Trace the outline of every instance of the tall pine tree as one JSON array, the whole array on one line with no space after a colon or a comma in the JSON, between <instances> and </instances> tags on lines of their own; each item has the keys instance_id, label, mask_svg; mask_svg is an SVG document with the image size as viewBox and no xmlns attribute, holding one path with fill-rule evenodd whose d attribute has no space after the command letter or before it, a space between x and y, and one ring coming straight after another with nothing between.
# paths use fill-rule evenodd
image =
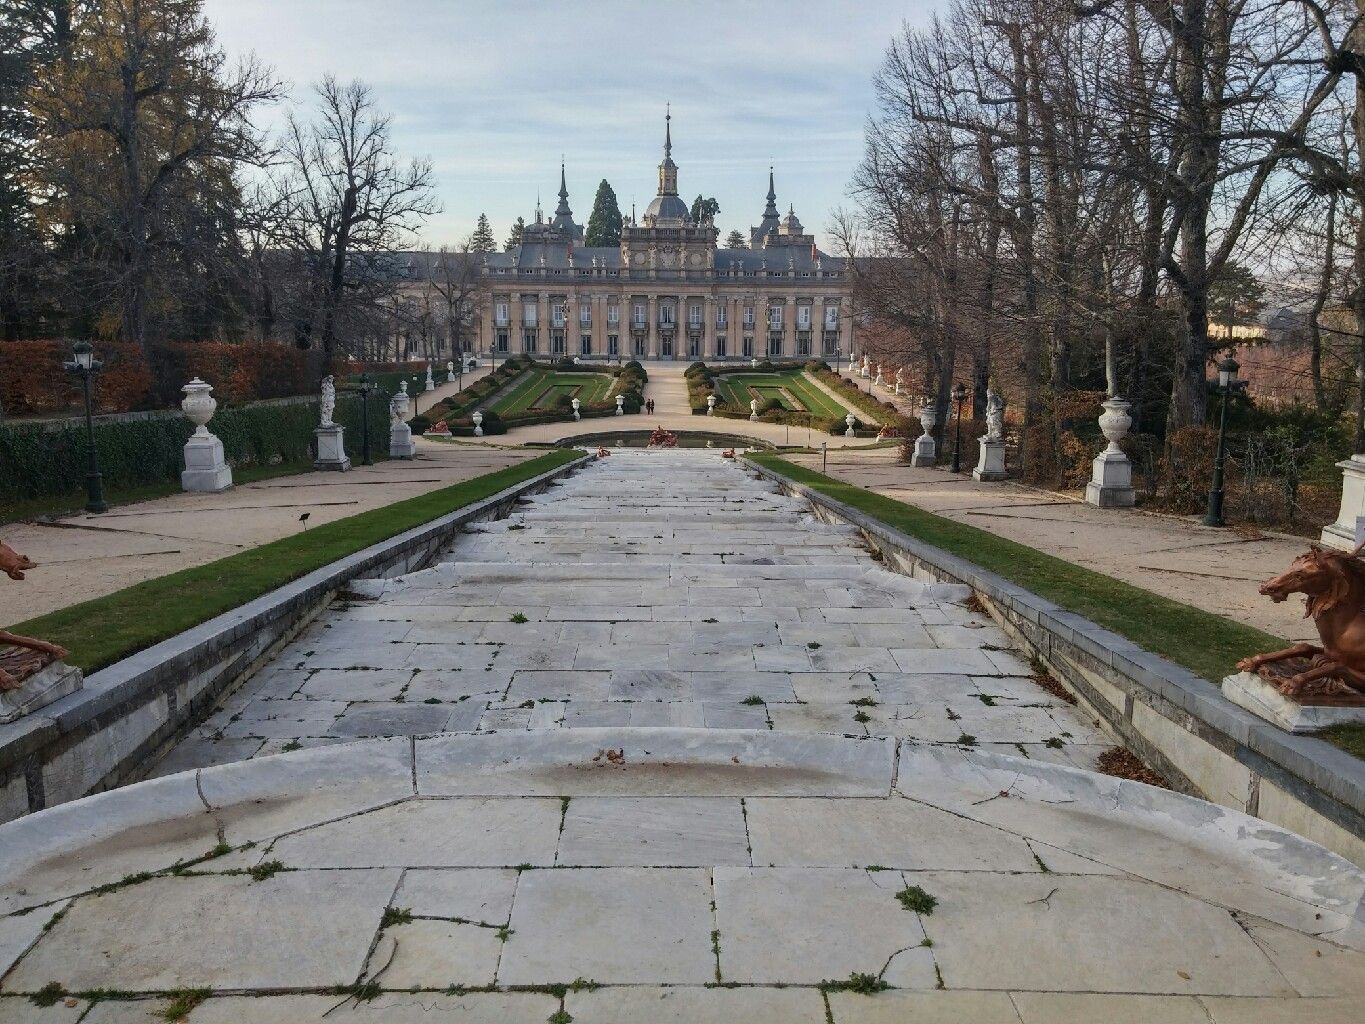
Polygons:
<instances>
[{"instance_id":1,"label":"tall pine tree","mask_svg":"<svg viewBox=\"0 0 1365 1024\"><path fill-rule=\"evenodd\" d=\"M478 217L476 228L470 239L470 251L476 253L490 253L496 251L496 244L487 215L482 213Z\"/></svg>"},{"instance_id":2,"label":"tall pine tree","mask_svg":"<svg viewBox=\"0 0 1365 1024\"><path fill-rule=\"evenodd\" d=\"M612 247L619 246L623 220L614 191L607 180L603 179L597 189L592 210L587 223L584 245L592 247Z\"/></svg>"},{"instance_id":3,"label":"tall pine tree","mask_svg":"<svg viewBox=\"0 0 1365 1024\"><path fill-rule=\"evenodd\" d=\"M737 229L732 229L725 239L724 248L731 249L743 249L748 247L744 235Z\"/></svg>"},{"instance_id":4,"label":"tall pine tree","mask_svg":"<svg viewBox=\"0 0 1365 1024\"><path fill-rule=\"evenodd\" d=\"M505 246L505 250L509 251L515 248L521 244L525 225L524 218L519 216L514 223L511 230Z\"/></svg>"}]
</instances>

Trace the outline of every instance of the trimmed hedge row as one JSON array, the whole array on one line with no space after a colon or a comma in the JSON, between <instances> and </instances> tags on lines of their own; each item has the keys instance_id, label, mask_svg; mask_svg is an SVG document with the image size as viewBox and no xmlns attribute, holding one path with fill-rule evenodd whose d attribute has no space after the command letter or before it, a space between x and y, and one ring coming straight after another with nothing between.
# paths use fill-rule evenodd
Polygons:
<instances>
[{"instance_id":1,"label":"trimmed hedge row","mask_svg":"<svg viewBox=\"0 0 1365 1024\"><path fill-rule=\"evenodd\" d=\"M32 425L0 426L0 499L18 500L68 495L84 485L88 454L84 424L55 429L45 429ZM302 468L312 464L314 433L319 417L318 400L281 404L257 404L219 410L208 426L222 441L230 466L297 464ZM178 479L183 466L183 447L194 428L182 415L138 420L95 423L95 445L105 486L111 489ZM360 452L363 409L358 395L339 394L333 419L346 428L348 451ZM388 401L377 394L370 397L370 445L372 457L387 458L389 442Z\"/></svg>"}]
</instances>

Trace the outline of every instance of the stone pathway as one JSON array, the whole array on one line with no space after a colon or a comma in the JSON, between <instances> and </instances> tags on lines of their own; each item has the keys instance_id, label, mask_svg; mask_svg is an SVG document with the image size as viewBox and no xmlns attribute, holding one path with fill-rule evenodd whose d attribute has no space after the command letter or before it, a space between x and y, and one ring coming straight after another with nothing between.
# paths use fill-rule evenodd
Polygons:
<instances>
[{"instance_id":1,"label":"stone pathway","mask_svg":"<svg viewBox=\"0 0 1365 1024\"><path fill-rule=\"evenodd\" d=\"M828 475L1026 545L1181 602L1242 622L1288 640L1319 640L1311 619L1305 619L1300 598L1276 605L1258 593L1258 584L1280 573L1307 548L1307 540L1270 533L1247 536L1229 529L1206 528L1197 518L1148 514L1131 510L1098 509L1079 500L1009 482L985 483L939 469L917 469L898 463L896 449L840 451L824 461ZM823 462L818 455L791 455L791 461L819 471Z\"/></svg>"},{"instance_id":2,"label":"stone pathway","mask_svg":"<svg viewBox=\"0 0 1365 1024\"><path fill-rule=\"evenodd\" d=\"M418 458L357 466L347 473L310 472L241 485L221 494L181 494L117 507L102 515L76 514L48 523L17 523L0 526L0 539L40 564L22 583L0 587L0 625L7 625L134 585L139 582L221 558L301 531L299 516L308 511L310 528L419 495L538 456L536 451L419 442ZM348 438L353 458L358 458L358 447Z\"/></svg>"},{"instance_id":3,"label":"stone pathway","mask_svg":"<svg viewBox=\"0 0 1365 1024\"><path fill-rule=\"evenodd\" d=\"M463 538L431 569L358 586L355 601L330 610L159 765L160 777L0 826L0 1022L115 1024L153 1019L176 989L206 989L190 1024L329 1022L892 1022L1355 1022L1365 989L1365 874L1321 848L1235 811L1079 769L1108 743L1096 727L1038 686L995 628L960 605L961 588L922 585L879 568L849 530L828 524L714 452L617 452Z\"/></svg>"}]
</instances>

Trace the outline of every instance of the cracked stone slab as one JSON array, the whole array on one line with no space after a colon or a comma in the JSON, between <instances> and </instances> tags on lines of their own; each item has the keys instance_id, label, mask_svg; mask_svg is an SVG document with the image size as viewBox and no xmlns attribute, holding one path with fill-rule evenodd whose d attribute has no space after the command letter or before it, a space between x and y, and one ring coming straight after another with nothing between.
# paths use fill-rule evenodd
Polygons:
<instances>
[{"instance_id":1,"label":"cracked stone slab","mask_svg":"<svg viewBox=\"0 0 1365 1024\"><path fill-rule=\"evenodd\" d=\"M503 944L496 930L472 924L441 920L416 920L386 929L371 959L370 976L386 988L403 989L445 989L452 986L483 987L493 985Z\"/></svg>"},{"instance_id":2,"label":"cracked stone slab","mask_svg":"<svg viewBox=\"0 0 1365 1024\"><path fill-rule=\"evenodd\" d=\"M565 814L557 861L561 865L676 866L749 865L744 814L737 799L678 798L664 799L632 798L580 798L572 800Z\"/></svg>"},{"instance_id":3,"label":"cracked stone slab","mask_svg":"<svg viewBox=\"0 0 1365 1024\"><path fill-rule=\"evenodd\" d=\"M425 738L416 740L418 790L424 795L482 795L747 796L751 795L876 796L889 792L895 750L889 741L737 730L673 729L642 729L623 734L618 730L582 728L555 732Z\"/></svg>"},{"instance_id":4,"label":"cracked stone slab","mask_svg":"<svg viewBox=\"0 0 1365 1024\"><path fill-rule=\"evenodd\" d=\"M501 985L547 984L583 978L606 984L703 984L714 980L715 967L710 938L712 928L710 872L706 870L633 868L569 869L522 872L512 914L511 929L498 972Z\"/></svg>"},{"instance_id":5,"label":"cracked stone slab","mask_svg":"<svg viewBox=\"0 0 1365 1024\"><path fill-rule=\"evenodd\" d=\"M438 800L413 799L297 832L274 842L270 855L291 867L334 868L391 866L414 867L484 867L529 863L543 865L553 864L560 820L559 801L543 799L460 799Z\"/></svg>"},{"instance_id":6,"label":"cracked stone slab","mask_svg":"<svg viewBox=\"0 0 1365 1024\"><path fill-rule=\"evenodd\" d=\"M385 993L368 1002L341 1001L335 996L225 997L209 999L194 1010L191 1024L378 1024L431 1024L433 1020L460 1024L543 1024L558 1009L559 1001L550 995L538 993L468 993L460 996L434 993Z\"/></svg>"},{"instance_id":7,"label":"cracked stone slab","mask_svg":"<svg viewBox=\"0 0 1365 1024\"><path fill-rule=\"evenodd\" d=\"M945 983L949 988L1002 988L1166 994L1295 995L1293 990L1227 910L1140 880L1105 876L1067 876L1028 874L918 872L905 876L939 901L924 924Z\"/></svg>"},{"instance_id":8,"label":"cracked stone slab","mask_svg":"<svg viewBox=\"0 0 1365 1024\"><path fill-rule=\"evenodd\" d=\"M508 869L413 869L405 872L402 884L391 902L394 907L408 910L420 917L458 918L483 924L502 925L508 921L518 876L517 871Z\"/></svg>"},{"instance_id":9,"label":"cracked stone slab","mask_svg":"<svg viewBox=\"0 0 1365 1024\"><path fill-rule=\"evenodd\" d=\"M571 992L566 998L565 1007L575 1024L624 1024L636 1022L659 1024L826 1024L824 1005L819 993L813 990L763 988L741 989L703 989L680 987L621 987L588 992Z\"/></svg>"},{"instance_id":10,"label":"cracked stone slab","mask_svg":"<svg viewBox=\"0 0 1365 1024\"><path fill-rule=\"evenodd\" d=\"M835 1024L974 1024L1021 1024L1009 994L1001 992L931 992L888 991L869 996L846 992L834 992L829 995L829 1003ZM1097 1024L1105 1018L1087 1019L1086 1024ZM1160 1024L1156 1020L1143 1024Z\"/></svg>"},{"instance_id":11,"label":"cracked stone slab","mask_svg":"<svg viewBox=\"0 0 1365 1024\"><path fill-rule=\"evenodd\" d=\"M258 882L247 876L163 876L101 896L80 897L6 979L2 988L12 992L35 992L53 980L73 991L113 988L128 991L169 991L183 988L260 989L349 985L362 969L383 910L400 878L397 869L340 872L282 872Z\"/></svg>"},{"instance_id":12,"label":"cracked stone slab","mask_svg":"<svg viewBox=\"0 0 1365 1024\"><path fill-rule=\"evenodd\" d=\"M841 869L717 867L714 871L717 927L719 931L721 977L723 981L762 984L815 984L825 980L844 980L855 972L878 975L899 952L914 950L919 962L915 976L899 979L904 987L934 988L932 962L921 945L926 936L918 915L903 908L894 895L901 888L899 873Z\"/></svg>"}]
</instances>

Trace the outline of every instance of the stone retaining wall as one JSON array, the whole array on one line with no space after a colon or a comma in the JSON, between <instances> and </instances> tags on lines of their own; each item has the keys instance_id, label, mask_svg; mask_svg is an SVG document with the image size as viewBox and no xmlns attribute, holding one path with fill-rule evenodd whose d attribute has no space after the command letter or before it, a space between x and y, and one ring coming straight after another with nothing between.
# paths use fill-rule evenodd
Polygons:
<instances>
[{"instance_id":1,"label":"stone retaining wall","mask_svg":"<svg viewBox=\"0 0 1365 1024\"><path fill-rule=\"evenodd\" d=\"M972 563L887 526L863 512L751 462L750 467L788 492L811 500L822 519L856 525L889 568L921 580L969 584L991 616L1023 648L1041 660L1117 740L1165 776L1175 788L1280 825L1365 866L1365 763L1322 740L1289 734L1228 701L1213 683Z\"/></svg>"},{"instance_id":2,"label":"stone retaining wall","mask_svg":"<svg viewBox=\"0 0 1365 1024\"><path fill-rule=\"evenodd\" d=\"M583 464L580 459L504 490L481 501L352 554L246 604L95 673L86 679L84 688L30 716L0 727L0 822L136 780L140 767L203 718L219 699L327 606L352 579L394 576L426 566L467 522L504 517L520 496L537 491Z\"/></svg>"}]
</instances>

